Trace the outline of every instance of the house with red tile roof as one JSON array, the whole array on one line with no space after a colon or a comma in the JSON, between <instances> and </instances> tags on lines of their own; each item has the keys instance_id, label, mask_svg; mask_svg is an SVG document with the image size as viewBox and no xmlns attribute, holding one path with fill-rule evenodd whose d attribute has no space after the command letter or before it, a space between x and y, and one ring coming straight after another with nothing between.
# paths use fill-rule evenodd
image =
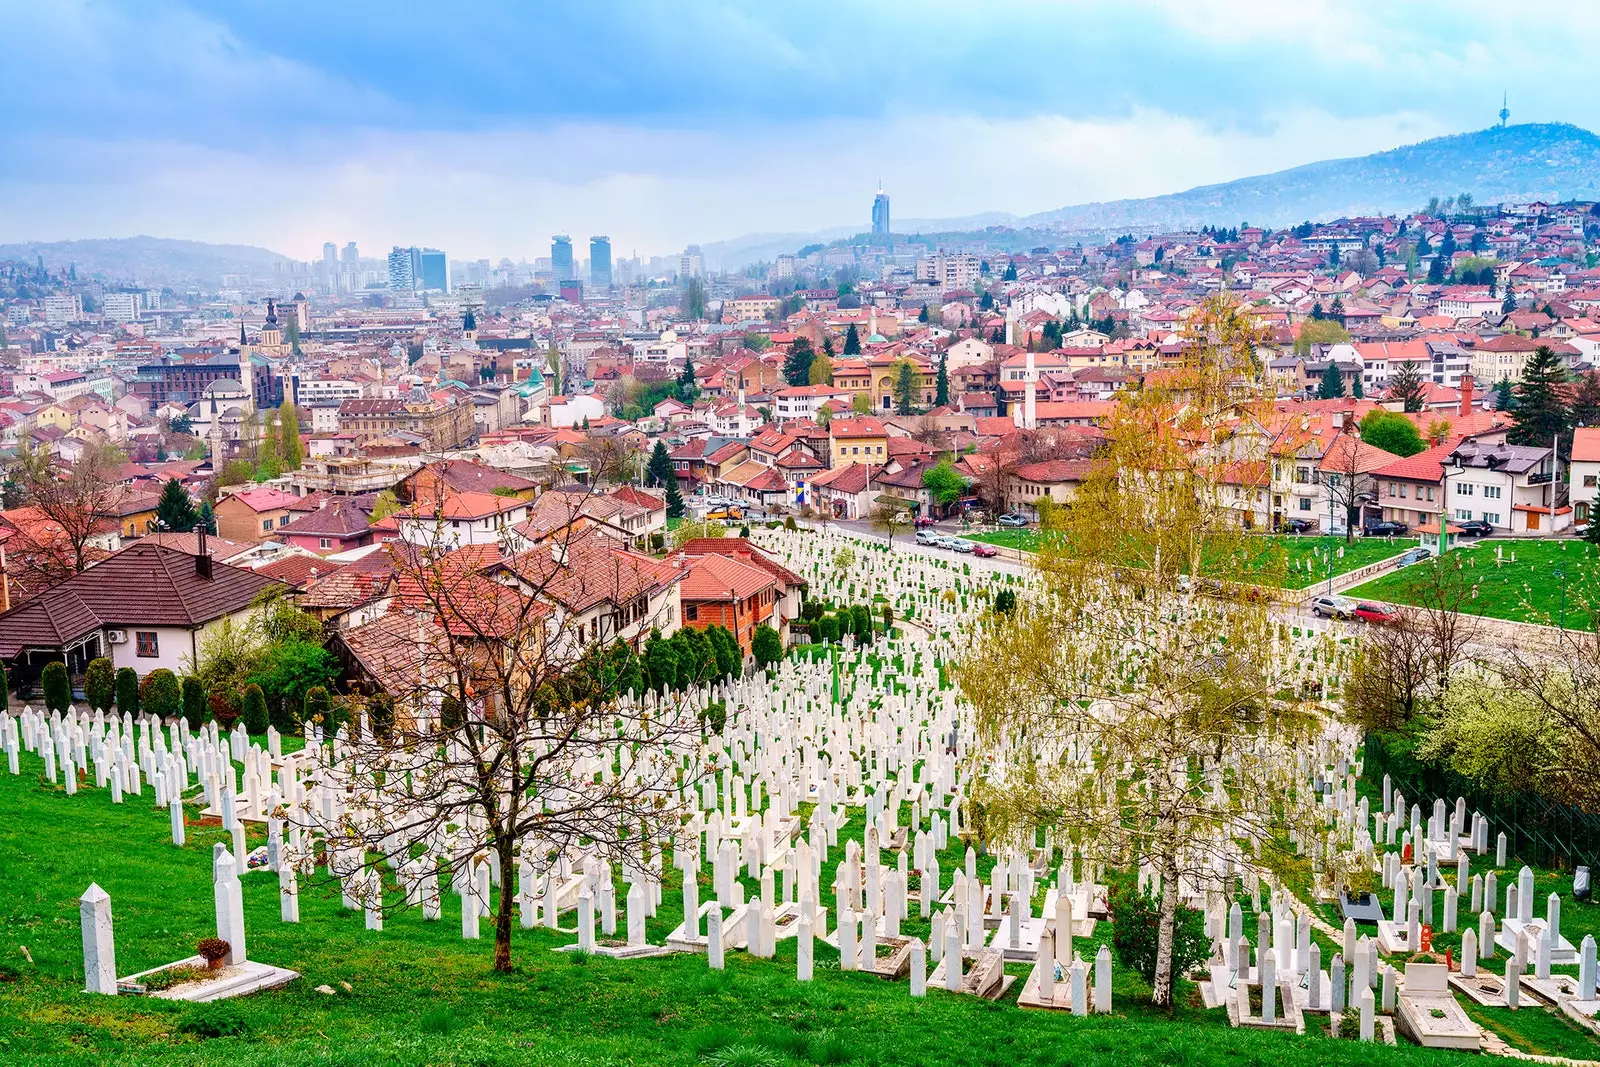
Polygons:
<instances>
[{"instance_id":1,"label":"house with red tile roof","mask_svg":"<svg viewBox=\"0 0 1600 1067\"><path fill-rule=\"evenodd\" d=\"M142 542L116 553L0 616L0 658L11 664L13 680L36 680L47 662L64 660L72 674L82 673L90 659L106 655L117 668L130 667L142 675L160 667L183 673L186 661L196 658L205 636L227 620L246 627L256 595L277 583L268 575L220 563L208 555L201 557Z\"/></svg>"},{"instance_id":2,"label":"house with red tile roof","mask_svg":"<svg viewBox=\"0 0 1600 1067\"><path fill-rule=\"evenodd\" d=\"M394 514L401 539L417 545L458 547L469 545L498 543L508 531L528 517L530 504L522 499L475 492L447 492L443 499L423 500Z\"/></svg>"},{"instance_id":3,"label":"house with red tile roof","mask_svg":"<svg viewBox=\"0 0 1600 1067\"><path fill-rule=\"evenodd\" d=\"M278 529L289 524L293 517L292 507L299 501L295 495L276 488L263 486L223 496L214 507L218 535L230 540L256 542L271 539Z\"/></svg>"},{"instance_id":4,"label":"house with red tile roof","mask_svg":"<svg viewBox=\"0 0 1600 1067\"><path fill-rule=\"evenodd\" d=\"M721 625L733 633L745 654L750 654L754 628L765 624L777 626L773 621L785 585L777 575L749 560L722 554L691 556L681 552L671 559L683 574L678 590L683 626L704 630L713 625Z\"/></svg>"},{"instance_id":5,"label":"house with red tile roof","mask_svg":"<svg viewBox=\"0 0 1600 1067\"><path fill-rule=\"evenodd\" d=\"M367 513L348 498L324 498L320 506L298 515L287 525L276 531L279 538L297 547L321 554L330 554L364 546L372 543L374 537Z\"/></svg>"},{"instance_id":6,"label":"house with red tile roof","mask_svg":"<svg viewBox=\"0 0 1600 1067\"><path fill-rule=\"evenodd\" d=\"M686 557L698 557L710 555L728 556L753 565L771 574L781 584L773 622L785 644L790 640L790 622L798 617L808 584L804 578L780 564L745 538L727 537L692 538L677 549L678 553Z\"/></svg>"}]
</instances>

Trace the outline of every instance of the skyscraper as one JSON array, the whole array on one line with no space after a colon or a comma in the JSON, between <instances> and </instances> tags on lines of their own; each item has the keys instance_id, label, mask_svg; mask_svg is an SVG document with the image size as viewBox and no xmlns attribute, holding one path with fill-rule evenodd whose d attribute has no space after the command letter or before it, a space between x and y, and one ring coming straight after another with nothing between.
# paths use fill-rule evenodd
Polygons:
<instances>
[{"instance_id":1,"label":"skyscraper","mask_svg":"<svg viewBox=\"0 0 1600 1067\"><path fill-rule=\"evenodd\" d=\"M592 236L590 243L590 261L589 276L592 287L609 288L613 281L611 244L608 236Z\"/></svg>"},{"instance_id":2,"label":"skyscraper","mask_svg":"<svg viewBox=\"0 0 1600 1067\"><path fill-rule=\"evenodd\" d=\"M352 241L347 243L344 248L341 259L341 270L345 280L344 287L346 291L354 292L362 287L362 278L360 266L360 259L356 243Z\"/></svg>"},{"instance_id":3,"label":"skyscraper","mask_svg":"<svg viewBox=\"0 0 1600 1067\"><path fill-rule=\"evenodd\" d=\"M880 187L875 196L872 209L872 234L888 236L891 232L890 215L890 200L888 194Z\"/></svg>"},{"instance_id":4,"label":"skyscraper","mask_svg":"<svg viewBox=\"0 0 1600 1067\"><path fill-rule=\"evenodd\" d=\"M447 255L442 250L428 248L413 251L420 268L416 277L416 289L423 290L449 292L450 286Z\"/></svg>"},{"instance_id":5,"label":"skyscraper","mask_svg":"<svg viewBox=\"0 0 1600 1067\"><path fill-rule=\"evenodd\" d=\"M572 243L569 235L555 235L552 239L552 270L557 282L575 280Z\"/></svg>"},{"instance_id":6,"label":"skyscraper","mask_svg":"<svg viewBox=\"0 0 1600 1067\"><path fill-rule=\"evenodd\" d=\"M339 292L339 275L338 252L336 245L331 241L325 243L323 249L323 266L325 281L330 292Z\"/></svg>"},{"instance_id":7,"label":"skyscraper","mask_svg":"<svg viewBox=\"0 0 1600 1067\"><path fill-rule=\"evenodd\" d=\"M415 288L411 249L395 246L387 257L389 290L410 292Z\"/></svg>"}]
</instances>

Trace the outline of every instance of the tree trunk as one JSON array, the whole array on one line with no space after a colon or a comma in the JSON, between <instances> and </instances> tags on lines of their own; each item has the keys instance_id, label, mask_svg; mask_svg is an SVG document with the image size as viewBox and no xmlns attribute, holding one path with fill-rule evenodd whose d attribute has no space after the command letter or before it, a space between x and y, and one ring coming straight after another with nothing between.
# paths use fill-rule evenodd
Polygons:
<instances>
[{"instance_id":1,"label":"tree trunk","mask_svg":"<svg viewBox=\"0 0 1600 1067\"><path fill-rule=\"evenodd\" d=\"M1152 1004L1170 1011L1173 1007L1173 948L1175 936L1177 905L1177 893L1176 876L1170 865L1164 864L1161 869L1162 879L1162 892L1160 904L1157 956L1153 985Z\"/></svg>"},{"instance_id":2,"label":"tree trunk","mask_svg":"<svg viewBox=\"0 0 1600 1067\"><path fill-rule=\"evenodd\" d=\"M511 889L515 875L512 842L510 836L503 836L497 844L500 864L501 882L495 924L494 970L504 972L511 971L512 904L513 896Z\"/></svg>"}]
</instances>

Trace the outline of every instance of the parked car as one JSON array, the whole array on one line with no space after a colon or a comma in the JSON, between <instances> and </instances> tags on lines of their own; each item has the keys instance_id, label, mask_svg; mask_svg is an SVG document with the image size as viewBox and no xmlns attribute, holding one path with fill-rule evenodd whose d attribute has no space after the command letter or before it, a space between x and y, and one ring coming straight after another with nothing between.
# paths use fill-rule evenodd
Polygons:
<instances>
[{"instance_id":1,"label":"parked car","mask_svg":"<svg viewBox=\"0 0 1600 1067\"><path fill-rule=\"evenodd\" d=\"M1013 514L1002 514L997 520L997 525L1008 528L1025 528L1028 524L1028 520L1021 515Z\"/></svg>"},{"instance_id":2,"label":"parked car","mask_svg":"<svg viewBox=\"0 0 1600 1067\"><path fill-rule=\"evenodd\" d=\"M925 529L920 529L915 532L915 542L920 545L939 547L944 539L941 535L931 530Z\"/></svg>"},{"instance_id":3,"label":"parked car","mask_svg":"<svg viewBox=\"0 0 1600 1067\"><path fill-rule=\"evenodd\" d=\"M998 550L995 546L981 542L973 543L973 554L978 557L985 558L994 557L998 555Z\"/></svg>"},{"instance_id":4,"label":"parked car","mask_svg":"<svg viewBox=\"0 0 1600 1067\"><path fill-rule=\"evenodd\" d=\"M1432 556L1431 550L1420 547L1409 550L1401 556L1397 563L1397 567L1405 567L1426 560Z\"/></svg>"},{"instance_id":5,"label":"parked car","mask_svg":"<svg viewBox=\"0 0 1600 1067\"><path fill-rule=\"evenodd\" d=\"M1379 536L1393 536L1405 534L1409 528L1405 523L1386 520L1375 520L1367 523L1363 529L1364 536L1372 537Z\"/></svg>"},{"instance_id":6,"label":"parked car","mask_svg":"<svg viewBox=\"0 0 1600 1067\"><path fill-rule=\"evenodd\" d=\"M1316 531L1317 523L1312 520L1296 518L1292 518L1283 522L1282 527L1285 533L1301 534Z\"/></svg>"},{"instance_id":7,"label":"parked car","mask_svg":"<svg viewBox=\"0 0 1600 1067\"><path fill-rule=\"evenodd\" d=\"M914 524L917 529L924 529L933 528L935 521L933 518L925 516L919 516L914 520Z\"/></svg>"},{"instance_id":8,"label":"parked car","mask_svg":"<svg viewBox=\"0 0 1600 1067\"><path fill-rule=\"evenodd\" d=\"M972 554L975 550L973 542L958 538L949 538L947 546L952 550L958 553L965 554Z\"/></svg>"},{"instance_id":9,"label":"parked car","mask_svg":"<svg viewBox=\"0 0 1600 1067\"><path fill-rule=\"evenodd\" d=\"M1358 603L1346 597L1334 595L1316 596L1310 601L1311 612L1318 617L1329 618L1348 619L1353 617Z\"/></svg>"},{"instance_id":10,"label":"parked car","mask_svg":"<svg viewBox=\"0 0 1600 1067\"><path fill-rule=\"evenodd\" d=\"M1359 602L1353 612L1354 618L1370 623L1385 624L1394 622L1396 618L1395 614L1386 608L1372 602Z\"/></svg>"},{"instance_id":11,"label":"parked car","mask_svg":"<svg viewBox=\"0 0 1600 1067\"><path fill-rule=\"evenodd\" d=\"M1464 520L1453 524L1458 526L1464 536L1478 537L1488 536L1494 532L1493 525L1483 520Z\"/></svg>"},{"instance_id":12,"label":"parked car","mask_svg":"<svg viewBox=\"0 0 1600 1067\"><path fill-rule=\"evenodd\" d=\"M956 538L945 535L938 535L934 543L936 547L950 550L954 550L958 542Z\"/></svg>"}]
</instances>

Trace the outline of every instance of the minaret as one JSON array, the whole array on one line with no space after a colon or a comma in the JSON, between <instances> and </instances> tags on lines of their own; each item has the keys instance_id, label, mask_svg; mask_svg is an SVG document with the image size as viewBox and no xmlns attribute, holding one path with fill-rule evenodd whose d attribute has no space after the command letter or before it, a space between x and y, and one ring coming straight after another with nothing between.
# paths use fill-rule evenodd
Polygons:
<instances>
[{"instance_id":1,"label":"minaret","mask_svg":"<svg viewBox=\"0 0 1600 1067\"><path fill-rule=\"evenodd\" d=\"M1027 354L1026 361L1026 384L1024 424L1025 428L1031 430L1037 428L1036 413L1036 407L1037 377L1034 352L1030 349Z\"/></svg>"},{"instance_id":2,"label":"minaret","mask_svg":"<svg viewBox=\"0 0 1600 1067\"><path fill-rule=\"evenodd\" d=\"M1015 346L1015 325L1014 304L1008 304L1006 314L1005 343L1009 346Z\"/></svg>"}]
</instances>

